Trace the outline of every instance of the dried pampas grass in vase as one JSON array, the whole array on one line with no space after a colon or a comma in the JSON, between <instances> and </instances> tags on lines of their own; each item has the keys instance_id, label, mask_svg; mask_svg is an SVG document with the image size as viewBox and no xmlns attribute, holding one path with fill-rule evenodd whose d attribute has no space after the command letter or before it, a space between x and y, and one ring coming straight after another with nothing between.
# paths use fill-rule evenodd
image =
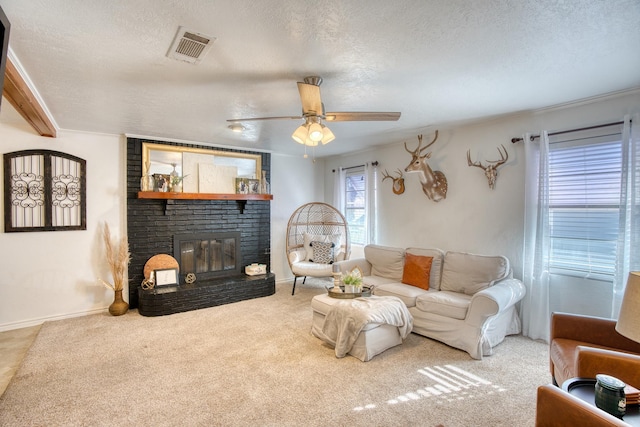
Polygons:
<instances>
[{"instance_id":1,"label":"dried pampas grass in vase","mask_svg":"<svg viewBox=\"0 0 640 427\"><path fill-rule=\"evenodd\" d=\"M129 305L123 298L122 294L127 274L127 270L130 260L130 253L128 249L128 244L127 237L123 236L117 243L112 240L109 225L105 223L103 229L103 238L105 246L107 262L109 266L113 279L113 285L101 279L100 280L104 285L114 291L114 301L109 307L109 313L115 316L123 315L128 311Z\"/></svg>"}]
</instances>

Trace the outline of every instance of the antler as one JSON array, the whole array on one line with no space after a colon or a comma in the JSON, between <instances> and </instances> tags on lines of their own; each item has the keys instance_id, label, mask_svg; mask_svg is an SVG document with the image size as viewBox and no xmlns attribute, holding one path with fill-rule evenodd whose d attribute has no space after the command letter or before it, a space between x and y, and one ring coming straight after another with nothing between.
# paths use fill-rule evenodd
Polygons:
<instances>
[{"instance_id":1,"label":"antler","mask_svg":"<svg viewBox=\"0 0 640 427\"><path fill-rule=\"evenodd\" d=\"M468 150L467 153L468 165L471 166L475 166L480 168L484 170L486 170L486 167L482 165L482 164L480 161L476 162L472 162L470 156L470 150Z\"/></svg>"},{"instance_id":2,"label":"antler","mask_svg":"<svg viewBox=\"0 0 640 427\"><path fill-rule=\"evenodd\" d=\"M420 153L421 152L427 148L434 144L438 137L438 130L436 130L435 133L433 140L427 145L424 148L420 149ZM422 141L422 135L420 135L420 145Z\"/></svg>"},{"instance_id":3,"label":"antler","mask_svg":"<svg viewBox=\"0 0 640 427\"><path fill-rule=\"evenodd\" d=\"M423 135L418 135L419 144L416 150L412 151L407 148L406 141L404 144L405 150L414 156L418 156L420 154L426 149L432 145L437 140L438 136L438 130L436 130L435 133L434 139L427 145L426 146L421 148L422 140Z\"/></svg>"},{"instance_id":4,"label":"antler","mask_svg":"<svg viewBox=\"0 0 640 427\"><path fill-rule=\"evenodd\" d=\"M496 169L503 164L508 160L508 153L505 147L501 143L502 150L501 152L500 147L497 147L502 159L494 161L488 160L487 161L493 164L489 167ZM489 166L483 166L480 161L476 162L472 162L470 156L470 149L467 153L468 165L471 166L481 167L485 171Z\"/></svg>"},{"instance_id":5,"label":"antler","mask_svg":"<svg viewBox=\"0 0 640 427\"><path fill-rule=\"evenodd\" d=\"M496 168L501 165L505 163L508 159L508 153L505 147L501 144L504 155L503 153L500 149L500 147L497 147L497 149L501 155L501 159L496 161L492 161L490 162L495 163L494 166Z\"/></svg>"},{"instance_id":6,"label":"antler","mask_svg":"<svg viewBox=\"0 0 640 427\"><path fill-rule=\"evenodd\" d=\"M418 147L416 150L412 151L407 148L406 141L404 142L404 146L405 150L411 154L413 156L417 156L420 149L420 145L422 141L422 135L418 135L419 143Z\"/></svg>"},{"instance_id":7,"label":"antler","mask_svg":"<svg viewBox=\"0 0 640 427\"><path fill-rule=\"evenodd\" d=\"M396 177L391 176L386 169L384 170L383 174L384 178L381 180L383 181L388 178L392 179L394 181L398 179L403 177L403 172L398 167L397 172L398 176Z\"/></svg>"}]
</instances>

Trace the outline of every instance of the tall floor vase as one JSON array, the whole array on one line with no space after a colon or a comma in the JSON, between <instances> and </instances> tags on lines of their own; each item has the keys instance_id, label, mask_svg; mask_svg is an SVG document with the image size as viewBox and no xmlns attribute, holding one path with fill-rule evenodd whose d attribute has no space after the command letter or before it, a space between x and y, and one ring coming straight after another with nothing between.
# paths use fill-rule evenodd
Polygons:
<instances>
[{"instance_id":1,"label":"tall floor vase","mask_svg":"<svg viewBox=\"0 0 640 427\"><path fill-rule=\"evenodd\" d=\"M109 307L109 313L114 316L119 316L124 314L128 311L129 305L123 298L122 295L123 289L115 290L114 301Z\"/></svg>"}]
</instances>

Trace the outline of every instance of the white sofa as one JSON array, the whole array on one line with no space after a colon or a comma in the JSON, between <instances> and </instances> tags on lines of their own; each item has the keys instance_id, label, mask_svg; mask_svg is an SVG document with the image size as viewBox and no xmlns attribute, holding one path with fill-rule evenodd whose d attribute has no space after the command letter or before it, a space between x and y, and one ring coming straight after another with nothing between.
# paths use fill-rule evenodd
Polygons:
<instances>
[{"instance_id":1,"label":"white sofa","mask_svg":"<svg viewBox=\"0 0 640 427\"><path fill-rule=\"evenodd\" d=\"M346 273L357 266L362 270L365 284L373 287L373 294L399 297L407 306L414 319L413 332L439 341L467 352L474 360L492 354L492 348L504 340L504 336L520 333L520 321L515 304L525 296L525 288L521 281L513 278L509 260L503 256L488 256L457 252L444 252L438 249L408 248L399 248L368 244L364 249L365 258L337 262L341 272ZM421 286L428 282L428 290L404 282L416 282L408 273L421 271L424 276ZM422 268L429 263L431 268Z\"/></svg>"}]
</instances>

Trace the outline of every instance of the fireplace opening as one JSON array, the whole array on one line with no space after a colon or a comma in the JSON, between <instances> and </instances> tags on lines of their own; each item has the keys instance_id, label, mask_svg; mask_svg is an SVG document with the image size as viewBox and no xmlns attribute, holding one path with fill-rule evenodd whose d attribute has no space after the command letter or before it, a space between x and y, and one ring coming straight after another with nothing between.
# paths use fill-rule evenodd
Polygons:
<instances>
[{"instance_id":1,"label":"fireplace opening","mask_svg":"<svg viewBox=\"0 0 640 427\"><path fill-rule=\"evenodd\" d=\"M241 274L241 249L239 232L225 232L221 233L203 233L180 235L174 235L174 258L178 261L180 270L180 283L184 283L185 276L189 273L195 273L198 282Z\"/></svg>"}]
</instances>

